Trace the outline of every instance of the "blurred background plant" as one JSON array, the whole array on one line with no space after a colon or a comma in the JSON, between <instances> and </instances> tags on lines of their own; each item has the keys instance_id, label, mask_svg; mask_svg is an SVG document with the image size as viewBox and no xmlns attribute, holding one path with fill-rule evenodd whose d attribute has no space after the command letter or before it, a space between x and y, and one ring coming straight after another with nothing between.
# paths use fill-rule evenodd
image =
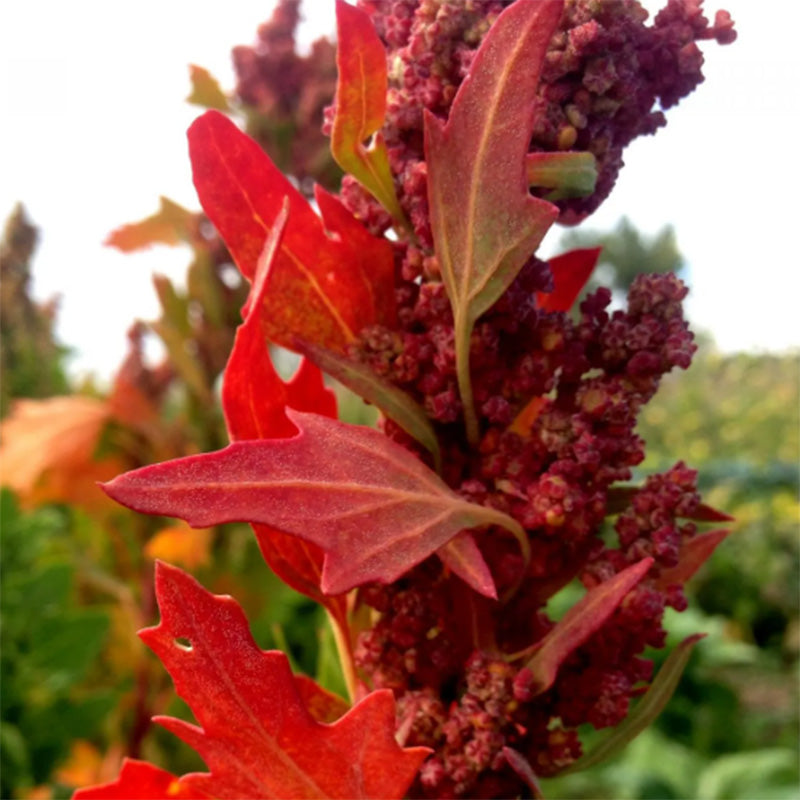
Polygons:
<instances>
[{"instance_id":1,"label":"blurred background plant","mask_svg":"<svg viewBox=\"0 0 800 800\"><path fill-rule=\"evenodd\" d=\"M155 557L189 568L213 592L235 594L251 621L260 647L279 647L291 655L296 667L341 692L335 649L321 608L293 592L269 572L248 529L242 525L197 532L171 521L132 514L108 501L94 484L127 469L225 445L226 436L218 401L219 382L246 293L226 250L207 220L163 197L156 214L110 233L107 243L126 253L155 245L186 245L192 253L184 286L155 275L160 318L131 325L128 355L108 388L92 381L76 385L68 379L68 349L53 339L54 304L36 306L28 293L37 232L20 206L10 217L0 251L2 362L0 452L2 471L0 598L2 700L0 797L68 797L73 787L111 780L123 754L144 756L180 773L203 766L194 753L149 721L152 714L188 715L156 661L131 633L156 621L151 575ZM798 790L798 571L800 354L720 354L705 334L690 372L669 377L644 413L639 429L649 446L641 477L684 458L699 474L705 501L737 517L732 533L692 582L690 610L669 620L674 644L694 630L706 631L672 701L657 723L608 765L545 783L547 797L604 798L795 798ZM299 0L281 0L271 20L258 28L256 45L233 49L238 86L227 96L207 71L193 66L190 102L231 113L305 192L315 180L335 190L341 177L321 132L322 110L332 99L336 77L334 45L323 38L303 56L294 47ZM604 245L598 280L622 293L638 273L686 269L673 228L647 238L624 218L610 232L569 231L562 248ZM341 417L353 422L373 422L374 410L341 390ZM154 361L149 354L156 339L164 356ZM291 373L291 360L281 356L277 362Z\"/></svg>"}]
</instances>

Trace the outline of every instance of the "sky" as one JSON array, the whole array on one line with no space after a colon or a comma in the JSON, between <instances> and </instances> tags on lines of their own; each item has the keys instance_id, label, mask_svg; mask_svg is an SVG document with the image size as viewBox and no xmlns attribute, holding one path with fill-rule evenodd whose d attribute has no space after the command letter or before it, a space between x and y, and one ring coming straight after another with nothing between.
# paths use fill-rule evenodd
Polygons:
<instances>
[{"instance_id":1,"label":"sky","mask_svg":"<svg viewBox=\"0 0 800 800\"><path fill-rule=\"evenodd\" d=\"M159 247L142 254L124 255L101 244L111 229L154 213L161 194L191 209L199 209L192 183L184 132L201 110L183 102L189 91L188 64L209 68L226 90L235 85L229 52L234 45L254 43L258 25L268 17L273 2L234 0L214 4L187 0L139 0L135 3L110 3L97 0L30 0L0 4L0 217L4 221L19 200L41 233L33 265L35 298L60 298L56 335L73 350L70 373L108 379L123 358L126 347L125 331L134 319L155 319L159 310L150 278L155 271L181 281L189 261L188 250ZM638 140L625 152L626 165L610 198L584 225L601 231L611 228L625 214L644 232L654 233L671 223L689 267L690 298L686 309L695 328L711 331L720 350L782 351L800 346L800 260L792 241L798 226L800 172L795 144L799 127L795 31L800 30L800 9L794 0L706 0L707 13L726 7L735 19L740 38L731 46L704 45L706 83L668 114L668 125L655 136ZM300 41L334 31L333 0L305 0L306 19ZM559 228L544 241L545 254L558 252Z\"/></svg>"}]
</instances>

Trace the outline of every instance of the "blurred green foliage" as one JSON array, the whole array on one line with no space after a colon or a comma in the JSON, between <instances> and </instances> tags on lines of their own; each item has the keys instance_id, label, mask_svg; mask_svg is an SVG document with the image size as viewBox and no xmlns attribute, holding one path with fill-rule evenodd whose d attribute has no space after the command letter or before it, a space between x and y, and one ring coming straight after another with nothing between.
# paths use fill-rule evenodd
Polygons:
<instances>
[{"instance_id":1,"label":"blurred green foliage","mask_svg":"<svg viewBox=\"0 0 800 800\"><path fill-rule=\"evenodd\" d=\"M569 230L561 237L561 251L579 248L602 247L596 270L591 277L583 294L590 292L601 286L607 286L618 293L626 293L636 277L644 272L655 273L675 272L680 277L686 263L678 247L675 231L671 225L667 225L654 235L648 236L640 232L627 217L622 217L612 230L603 232L581 227Z\"/></svg>"},{"instance_id":2,"label":"blurred green foliage","mask_svg":"<svg viewBox=\"0 0 800 800\"><path fill-rule=\"evenodd\" d=\"M39 305L30 298L31 265L38 234L21 205L17 205L6 222L0 246L0 418L7 413L12 399L19 397L45 397L68 392L68 384L64 364L68 351L56 342L53 335L55 308L53 304Z\"/></svg>"},{"instance_id":3,"label":"blurred green foliage","mask_svg":"<svg viewBox=\"0 0 800 800\"><path fill-rule=\"evenodd\" d=\"M2 680L0 739L0 796L6 798L47 781L55 767L68 756L73 739L97 737L120 697L107 675L98 679L98 657L107 640L111 618L106 609L82 606L75 587L75 568L63 543L68 527L66 514L56 507L21 513L12 494L2 489L0 500L2 559L0 563L0 627L2 634L0 669Z\"/></svg>"}]
</instances>

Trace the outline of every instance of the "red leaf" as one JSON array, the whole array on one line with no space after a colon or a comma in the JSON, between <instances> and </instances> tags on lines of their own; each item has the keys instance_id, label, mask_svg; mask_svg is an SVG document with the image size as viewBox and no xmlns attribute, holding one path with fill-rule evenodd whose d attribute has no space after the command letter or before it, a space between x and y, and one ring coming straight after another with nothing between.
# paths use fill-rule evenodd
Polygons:
<instances>
[{"instance_id":1,"label":"red leaf","mask_svg":"<svg viewBox=\"0 0 800 800\"><path fill-rule=\"evenodd\" d=\"M349 711L350 706L345 700L323 688L312 679L302 674L294 675L294 681L303 705L317 722L333 723Z\"/></svg>"},{"instance_id":2,"label":"red leaf","mask_svg":"<svg viewBox=\"0 0 800 800\"><path fill-rule=\"evenodd\" d=\"M130 800L134 798L140 800L204 800L213 796L203 791L186 785L174 775L147 762L125 758L118 778L112 782L76 790L73 795L73 800Z\"/></svg>"},{"instance_id":3,"label":"red leaf","mask_svg":"<svg viewBox=\"0 0 800 800\"><path fill-rule=\"evenodd\" d=\"M531 796L539 800L543 800L544 796L537 778L528 759L516 750L507 746L503 746L502 752L508 764L530 789Z\"/></svg>"},{"instance_id":4,"label":"red leaf","mask_svg":"<svg viewBox=\"0 0 800 800\"><path fill-rule=\"evenodd\" d=\"M561 0L514 3L501 13L484 40L453 102L446 125L427 110L425 114L425 151L428 170L428 195L436 255L454 314L457 369L469 440L476 443L478 435L468 369L469 339L474 322L496 302L537 247L558 213L557 207L529 195L525 160L535 120L535 100L541 67L552 34L561 16Z\"/></svg>"},{"instance_id":5,"label":"red leaf","mask_svg":"<svg viewBox=\"0 0 800 800\"><path fill-rule=\"evenodd\" d=\"M325 229L347 248L347 256L357 268L353 270L353 280L362 283L362 293L368 295L375 312L375 320L392 328L395 321L396 304L394 280L395 272L393 250L388 240L374 237L347 209L339 199L319 186L315 186L315 199L320 210ZM298 330L297 335L303 335Z\"/></svg>"},{"instance_id":6,"label":"red leaf","mask_svg":"<svg viewBox=\"0 0 800 800\"><path fill-rule=\"evenodd\" d=\"M602 248L590 248L586 249L576 249L552 258L548 262L551 268L554 282L554 290L549 293L537 293L538 306L543 310L553 312L569 310L572 306L595 268Z\"/></svg>"},{"instance_id":7,"label":"red leaf","mask_svg":"<svg viewBox=\"0 0 800 800\"><path fill-rule=\"evenodd\" d=\"M261 307L267 283L266 279L286 222L288 209L285 205L273 223L257 268L247 305L249 309L245 320L237 331L233 349L225 371L222 393L222 403L231 440L268 439L287 438L296 434L297 430L286 414L286 406L305 411L313 411L332 418L336 418L336 401L334 393L325 387L320 370L303 357L295 375L288 383L284 382L275 370L257 311ZM270 568L289 586L327 607L339 625L343 625L346 613L343 597L326 597L320 588L324 552L315 545L265 525L255 524L253 528L263 556Z\"/></svg>"},{"instance_id":8,"label":"red leaf","mask_svg":"<svg viewBox=\"0 0 800 800\"><path fill-rule=\"evenodd\" d=\"M299 410L317 412L336 418L336 402L334 393L325 388L321 372L304 358L293 380L286 384L275 370L262 328L262 319L258 311L263 304L269 273L287 220L288 206L286 202L273 223L258 264L247 305L248 310L245 321L238 327L233 348L223 377L222 402L230 438L236 440L290 437L296 433L296 427L287 418L285 410L288 405Z\"/></svg>"},{"instance_id":9,"label":"red leaf","mask_svg":"<svg viewBox=\"0 0 800 800\"><path fill-rule=\"evenodd\" d=\"M554 683L559 665L605 623L627 594L643 577L653 563L653 558L645 558L606 581L590 589L583 598L570 609L559 622L540 642L535 653L525 666L533 673L534 692L538 694L545 691Z\"/></svg>"},{"instance_id":10,"label":"red leaf","mask_svg":"<svg viewBox=\"0 0 800 800\"><path fill-rule=\"evenodd\" d=\"M317 722L306 709L284 653L260 650L251 636L244 613L232 597L211 595L188 574L159 562L156 573L156 591L161 612L160 625L142 631L139 636L156 653L172 677L178 694L188 703L200 726L166 716L154 719L198 751L210 771L185 775L179 779L180 788L218 798L401 798L428 752L428 748L399 748L394 738L395 718L394 699L390 690L374 691L338 721L330 725Z\"/></svg>"},{"instance_id":11,"label":"red leaf","mask_svg":"<svg viewBox=\"0 0 800 800\"><path fill-rule=\"evenodd\" d=\"M399 222L406 222L397 198L385 143L378 132L384 122L388 86L385 50L368 15L363 11L340 0L336 0L337 34L337 61L338 75L335 104L335 113L331 135L331 153L341 168L355 177L384 207ZM364 144L371 139L370 146Z\"/></svg>"},{"instance_id":12,"label":"red leaf","mask_svg":"<svg viewBox=\"0 0 800 800\"><path fill-rule=\"evenodd\" d=\"M673 568L662 570L655 583L657 588L664 589L671 585L683 585L694 575L711 555L719 544L726 538L730 531L726 529L718 529L695 535L684 542L681 547L678 562Z\"/></svg>"},{"instance_id":13,"label":"red leaf","mask_svg":"<svg viewBox=\"0 0 800 800\"><path fill-rule=\"evenodd\" d=\"M690 518L697 521L708 522L726 522L735 521L735 517L728 514L720 510L714 508L704 503L700 503L692 514Z\"/></svg>"},{"instance_id":14,"label":"red leaf","mask_svg":"<svg viewBox=\"0 0 800 800\"><path fill-rule=\"evenodd\" d=\"M232 521L264 523L319 545L326 553L321 586L325 593L335 594L372 580L391 582L442 546L463 529L492 524L504 526L528 543L518 523L500 511L466 502L412 454L377 431L287 409L288 418L301 430L295 438L237 442L218 452L187 457L125 473L103 487L117 501L141 512L178 516L197 528Z\"/></svg>"},{"instance_id":15,"label":"red leaf","mask_svg":"<svg viewBox=\"0 0 800 800\"><path fill-rule=\"evenodd\" d=\"M272 341L290 347L294 335L335 350L342 350L366 324L386 321L385 297L391 290L386 278L393 275L393 260L390 242L369 236L354 219L342 236L344 224L340 213L333 222L326 218L335 235L329 237L321 220L306 201L255 142L240 131L226 116L211 110L192 123L188 133L195 185L203 208L220 233L244 276L252 280L264 243L285 198L290 202L287 227L267 279L268 287L262 310L263 328Z\"/></svg>"}]
</instances>

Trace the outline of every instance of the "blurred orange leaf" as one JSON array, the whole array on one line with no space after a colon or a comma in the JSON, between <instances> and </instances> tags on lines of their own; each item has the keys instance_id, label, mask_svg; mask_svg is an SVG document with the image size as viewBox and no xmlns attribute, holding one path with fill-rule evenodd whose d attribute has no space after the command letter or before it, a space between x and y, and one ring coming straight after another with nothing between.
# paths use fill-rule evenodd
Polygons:
<instances>
[{"instance_id":1,"label":"blurred orange leaf","mask_svg":"<svg viewBox=\"0 0 800 800\"><path fill-rule=\"evenodd\" d=\"M22 502L28 506L51 501L65 501L91 508L107 505L104 495L96 486L96 482L106 480L125 467L117 460L108 458L95 460L94 456L102 431L110 417L110 406L104 401L84 396L61 396L42 400L21 400L16 403L11 413L0 425L0 483L17 492Z\"/></svg>"},{"instance_id":2,"label":"blurred orange leaf","mask_svg":"<svg viewBox=\"0 0 800 800\"><path fill-rule=\"evenodd\" d=\"M187 233L193 226L194 214L176 203L162 196L159 211L141 221L121 226L110 233L104 243L123 252L130 252L147 248L157 244L172 246L180 244L187 240Z\"/></svg>"},{"instance_id":3,"label":"blurred orange leaf","mask_svg":"<svg viewBox=\"0 0 800 800\"><path fill-rule=\"evenodd\" d=\"M200 566L206 565L210 562L213 533L212 528L193 529L183 522L160 529L147 543L144 550L146 556L153 560L159 559L183 566L190 570Z\"/></svg>"},{"instance_id":4,"label":"blurred orange leaf","mask_svg":"<svg viewBox=\"0 0 800 800\"><path fill-rule=\"evenodd\" d=\"M189 103L208 109L215 109L226 112L231 110L226 96L216 79L204 68L193 64L189 66L192 89L186 100Z\"/></svg>"},{"instance_id":5,"label":"blurred orange leaf","mask_svg":"<svg viewBox=\"0 0 800 800\"><path fill-rule=\"evenodd\" d=\"M56 770L54 777L60 783L70 786L81 786L113 779L121 756L121 745L113 745L107 754L102 754L95 745L85 740L74 740L70 747L70 753L65 763Z\"/></svg>"}]
</instances>

